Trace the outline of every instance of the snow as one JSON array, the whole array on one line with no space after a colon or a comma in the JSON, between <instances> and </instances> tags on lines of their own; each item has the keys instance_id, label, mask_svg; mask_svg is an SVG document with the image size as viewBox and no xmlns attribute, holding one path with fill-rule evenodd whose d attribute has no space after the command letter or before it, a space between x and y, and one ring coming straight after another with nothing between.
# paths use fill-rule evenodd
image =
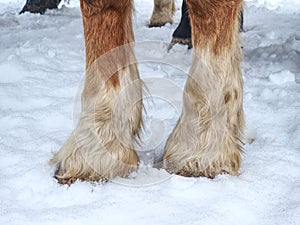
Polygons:
<instances>
[{"instance_id":1,"label":"snow","mask_svg":"<svg viewBox=\"0 0 300 225\"><path fill-rule=\"evenodd\" d=\"M288 70L284 70L282 71L270 74L269 77L270 81L272 81L274 83L279 85L287 82L295 82L295 74Z\"/></svg>"},{"instance_id":2,"label":"snow","mask_svg":"<svg viewBox=\"0 0 300 225\"><path fill-rule=\"evenodd\" d=\"M146 129L143 135L144 143L138 148L142 163L140 170L130 175L128 179L117 178L106 184L97 183L77 182L70 187L59 185L53 177L53 168L48 166L48 161L54 152L58 151L73 128L79 111L78 102L83 81L85 65L82 23L77 1L71 1L71 6L63 7L57 11L48 11L45 15L17 14L26 0L0 0L0 197L0 224L15 225L56 224L65 225L100 224L111 225L116 224L197 225L201 224L210 225L256 225L295 225L300 223L300 37L300 0L250 0L245 3L245 33L242 33L244 56L242 66L245 84L244 102L247 124L246 135L249 140L255 139L252 144L246 142L240 177L221 175L212 180L204 178L187 178L171 175L159 168L165 140L175 124L181 109L182 90L191 61L192 51L182 46L175 46L168 54L167 47L172 33L180 20L180 10L176 12L174 24L159 28L150 29L146 27L151 14L153 4L152 0L136 0L134 27L137 41L136 48L140 72L153 98L146 97ZM178 9L181 2L177 1Z\"/></svg>"},{"instance_id":3,"label":"snow","mask_svg":"<svg viewBox=\"0 0 300 225\"><path fill-rule=\"evenodd\" d=\"M300 1L298 0L245 0L248 6L253 5L257 6L258 7L262 7L273 10L275 9L280 11L284 13L285 12L291 13L292 12L298 12L299 10Z\"/></svg>"}]
</instances>

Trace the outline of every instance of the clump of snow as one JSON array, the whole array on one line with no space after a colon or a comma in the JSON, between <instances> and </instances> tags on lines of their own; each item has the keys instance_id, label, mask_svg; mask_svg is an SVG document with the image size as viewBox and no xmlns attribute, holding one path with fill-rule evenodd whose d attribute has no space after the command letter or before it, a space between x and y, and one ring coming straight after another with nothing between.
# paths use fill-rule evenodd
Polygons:
<instances>
[{"instance_id":1,"label":"clump of snow","mask_svg":"<svg viewBox=\"0 0 300 225\"><path fill-rule=\"evenodd\" d=\"M288 70L285 70L275 73L270 74L269 79L274 83L279 85L282 84L289 82L295 82L295 74Z\"/></svg>"}]
</instances>

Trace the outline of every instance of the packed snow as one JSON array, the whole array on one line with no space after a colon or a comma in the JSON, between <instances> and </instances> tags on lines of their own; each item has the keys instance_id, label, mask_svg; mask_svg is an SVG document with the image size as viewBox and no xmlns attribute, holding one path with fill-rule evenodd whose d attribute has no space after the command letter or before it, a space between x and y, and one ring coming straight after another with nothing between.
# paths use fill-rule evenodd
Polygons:
<instances>
[{"instance_id":1,"label":"packed snow","mask_svg":"<svg viewBox=\"0 0 300 225\"><path fill-rule=\"evenodd\" d=\"M300 223L300 0L249 0L245 2L245 32L241 34L244 56L242 66L245 85L244 106L247 123L245 146L240 176L219 175L213 180L205 178L187 178L171 175L159 168L165 140L175 124L181 109L182 91L191 61L193 51L177 44L169 53L167 49L173 31L179 23L181 1L176 1L177 10L174 23L160 28L148 29L147 24L153 8L153 0L135 0L134 27L136 39L136 51L141 75L153 97L145 96L146 111L145 120L146 126L142 137L143 143L137 147L142 162L138 172L130 175L129 179L117 178L107 183L77 182L70 187L59 185L53 177L54 169L47 164L54 152L58 151L72 130L79 112L78 101L84 78L85 54L81 16L78 1L71 0L69 5L61 4L59 10L47 11L46 15L18 14L26 0L0 0L0 191L0 225L81 225L86 224L121 225L144 225L221 225L296 225Z\"/></svg>"}]
</instances>

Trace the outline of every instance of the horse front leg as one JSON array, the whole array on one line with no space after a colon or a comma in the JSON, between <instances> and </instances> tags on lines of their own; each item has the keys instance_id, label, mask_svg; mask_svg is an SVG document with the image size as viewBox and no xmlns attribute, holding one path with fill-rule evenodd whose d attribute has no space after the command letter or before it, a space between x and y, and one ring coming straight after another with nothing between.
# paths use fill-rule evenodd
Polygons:
<instances>
[{"instance_id":1,"label":"horse front leg","mask_svg":"<svg viewBox=\"0 0 300 225\"><path fill-rule=\"evenodd\" d=\"M133 47L134 40L132 26L132 20L133 4L131 0L80 0L83 20L86 54L86 76L84 89L82 95L82 110L80 119L78 124L69 138L62 147L59 152L55 154L49 163L57 165L55 176L61 184L71 184L77 179L89 181L109 180L117 176L124 177L128 176L130 172L137 170L139 160L134 148L134 143L140 131L142 123L142 83L140 79L136 63Z\"/></svg>"},{"instance_id":2,"label":"horse front leg","mask_svg":"<svg viewBox=\"0 0 300 225\"><path fill-rule=\"evenodd\" d=\"M187 0L192 29L192 37L194 49L193 61L184 91L183 102L183 110L177 125L167 141L165 148L164 161L164 167L170 172L185 176L204 176L212 178L221 173L228 173L232 175L238 175L241 162L241 152L242 154L241 140L244 124L243 101L243 84L240 66L240 61L242 56L239 35L239 13L242 6L242 0L234 0L230 1L226 0Z\"/></svg>"}]
</instances>

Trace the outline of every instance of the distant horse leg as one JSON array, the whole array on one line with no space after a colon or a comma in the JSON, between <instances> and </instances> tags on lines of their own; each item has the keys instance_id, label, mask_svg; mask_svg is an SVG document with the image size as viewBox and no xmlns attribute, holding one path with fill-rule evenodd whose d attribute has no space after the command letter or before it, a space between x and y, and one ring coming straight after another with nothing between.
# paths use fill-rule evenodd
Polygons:
<instances>
[{"instance_id":1,"label":"distant horse leg","mask_svg":"<svg viewBox=\"0 0 300 225\"><path fill-rule=\"evenodd\" d=\"M188 12L188 8L186 2L186 0L183 0L181 11L181 20L178 26L175 30L172 36L172 39L171 44L169 48L172 48L175 44L179 43L180 44L187 45L189 49L192 48L191 28Z\"/></svg>"},{"instance_id":2,"label":"distant horse leg","mask_svg":"<svg viewBox=\"0 0 300 225\"><path fill-rule=\"evenodd\" d=\"M167 23L173 23L173 15L175 11L175 4L174 0L154 0L154 7L152 15L150 21L149 27L158 27L163 26Z\"/></svg>"}]
</instances>

